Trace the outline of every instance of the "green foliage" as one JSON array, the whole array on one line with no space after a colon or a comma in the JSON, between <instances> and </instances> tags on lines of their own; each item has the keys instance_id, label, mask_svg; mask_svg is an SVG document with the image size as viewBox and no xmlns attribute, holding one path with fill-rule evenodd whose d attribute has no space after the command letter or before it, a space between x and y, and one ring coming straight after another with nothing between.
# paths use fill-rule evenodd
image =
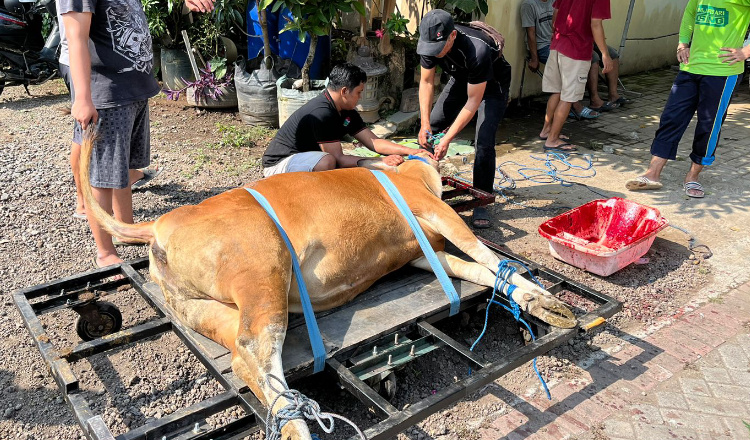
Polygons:
<instances>
[{"instance_id":1,"label":"green foliage","mask_svg":"<svg viewBox=\"0 0 750 440\"><path fill-rule=\"evenodd\" d=\"M224 148L251 148L257 145L258 142L273 136L276 130L271 129L259 126L236 126L217 123L216 127L221 137L219 141L211 146L213 149Z\"/></svg>"},{"instance_id":2,"label":"green foliage","mask_svg":"<svg viewBox=\"0 0 750 440\"><path fill-rule=\"evenodd\" d=\"M225 37L231 40L238 41L244 37L245 22L244 18L248 0L215 0L213 12L202 14L197 14L197 18L193 24L188 30L188 35L193 46L207 59L220 58L224 56L223 49L223 44L220 37Z\"/></svg>"},{"instance_id":3,"label":"green foliage","mask_svg":"<svg viewBox=\"0 0 750 440\"><path fill-rule=\"evenodd\" d=\"M437 8L444 9L456 16L459 20L468 21L474 18L478 18L482 14L486 15L489 9L487 0L431 0L433 8Z\"/></svg>"},{"instance_id":4,"label":"green foliage","mask_svg":"<svg viewBox=\"0 0 750 440\"><path fill-rule=\"evenodd\" d=\"M407 26L410 20L402 16L399 10L398 12L394 12L385 25L385 28L391 38L393 38L398 35L404 35L408 36L409 32Z\"/></svg>"},{"instance_id":5,"label":"green foliage","mask_svg":"<svg viewBox=\"0 0 750 440\"><path fill-rule=\"evenodd\" d=\"M141 0L142 5L148 22L149 31L153 37L158 38L166 34L167 32L167 22L170 15L163 0Z\"/></svg>"},{"instance_id":6,"label":"green foliage","mask_svg":"<svg viewBox=\"0 0 750 440\"><path fill-rule=\"evenodd\" d=\"M750 432L750 423L746 422L743 419L743 423Z\"/></svg>"},{"instance_id":7,"label":"green foliage","mask_svg":"<svg viewBox=\"0 0 750 440\"><path fill-rule=\"evenodd\" d=\"M299 41L306 42L307 34L321 36L329 35L334 24L340 24L341 13L350 12L355 10L362 15L365 15L364 6L357 0L276 0L272 5L271 11L275 12L285 6L291 11L293 19L284 26L281 32L292 31L299 31Z\"/></svg>"}]
</instances>

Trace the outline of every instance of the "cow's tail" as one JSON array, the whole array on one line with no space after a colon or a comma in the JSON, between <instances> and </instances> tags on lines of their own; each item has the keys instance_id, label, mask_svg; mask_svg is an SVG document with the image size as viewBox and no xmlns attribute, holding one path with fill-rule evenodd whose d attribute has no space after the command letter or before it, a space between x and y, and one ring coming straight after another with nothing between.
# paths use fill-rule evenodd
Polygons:
<instances>
[{"instance_id":1,"label":"cow's tail","mask_svg":"<svg viewBox=\"0 0 750 440\"><path fill-rule=\"evenodd\" d=\"M91 123L83 135L79 172L81 189L83 193L87 211L90 209L94 216L101 226L109 233L125 241L143 243L150 243L154 236L153 225L154 222L147 222L136 224L130 224L122 222L116 219L108 213L104 211L93 196L90 180L90 171L91 156L96 139L96 131L95 124Z\"/></svg>"}]
</instances>

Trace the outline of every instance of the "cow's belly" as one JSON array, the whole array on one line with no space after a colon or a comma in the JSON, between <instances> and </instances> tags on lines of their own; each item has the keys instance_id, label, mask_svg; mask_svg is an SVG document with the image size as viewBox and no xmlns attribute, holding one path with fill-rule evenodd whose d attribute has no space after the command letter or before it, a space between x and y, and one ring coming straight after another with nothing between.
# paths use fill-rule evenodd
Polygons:
<instances>
[{"instance_id":1,"label":"cow's belly","mask_svg":"<svg viewBox=\"0 0 750 440\"><path fill-rule=\"evenodd\" d=\"M325 310L345 304L366 290L382 277L402 267L423 254L411 231L404 231L401 236L385 245L381 243L358 243L359 245L347 246L347 243L340 243L336 252L329 252L325 246L318 246L305 252L300 262L313 306L316 311ZM298 314L301 310L298 289L293 281L289 299L289 310ZM340 249L347 249L343 253Z\"/></svg>"}]
</instances>

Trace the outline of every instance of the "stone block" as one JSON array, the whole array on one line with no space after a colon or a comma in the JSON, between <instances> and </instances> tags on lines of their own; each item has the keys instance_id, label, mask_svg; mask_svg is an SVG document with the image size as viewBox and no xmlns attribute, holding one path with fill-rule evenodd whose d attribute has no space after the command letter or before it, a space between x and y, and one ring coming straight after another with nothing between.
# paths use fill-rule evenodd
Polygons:
<instances>
[{"instance_id":1,"label":"stone block","mask_svg":"<svg viewBox=\"0 0 750 440\"><path fill-rule=\"evenodd\" d=\"M391 124L395 126L395 132L398 133L410 131L413 131L413 128L419 118L419 111L416 111L408 113L398 111L387 118L387 123Z\"/></svg>"},{"instance_id":2,"label":"stone block","mask_svg":"<svg viewBox=\"0 0 750 440\"><path fill-rule=\"evenodd\" d=\"M410 88L403 91L401 100L400 111L405 113L409 113L419 111L419 103L418 88Z\"/></svg>"}]
</instances>

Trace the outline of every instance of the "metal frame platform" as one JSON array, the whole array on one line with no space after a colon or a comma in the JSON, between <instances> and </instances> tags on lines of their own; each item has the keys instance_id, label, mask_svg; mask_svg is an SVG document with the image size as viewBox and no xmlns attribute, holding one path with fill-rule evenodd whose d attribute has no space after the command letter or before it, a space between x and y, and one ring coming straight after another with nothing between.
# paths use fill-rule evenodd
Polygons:
<instances>
[{"instance_id":1,"label":"metal frame platform","mask_svg":"<svg viewBox=\"0 0 750 440\"><path fill-rule=\"evenodd\" d=\"M148 260L143 258L69 277L15 292L13 298L24 322L79 425L89 440L177 439L181 440L236 439L263 428L266 411L244 383L232 373L229 351L183 325L166 303L158 288L138 272L148 268ZM546 353L615 314L623 306L620 302L510 253L494 243L480 239L502 258L522 261L529 267L530 273L548 283L547 290L554 294L565 290L595 303L597 308L578 317L580 325L572 329L551 328L534 317L524 316L540 337L500 361L490 362L438 329L435 325L448 318L449 303L433 275L413 268L403 269L389 275L345 306L316 314L328 353L325 372L379 417L380 421L364 431L369 440L385 440L454 403L534 358ZM115 437L100 415L93 414L71 366L77 361L171 331L175 333L226 391L220 394ZM92 305L125 286L132 286L155 311L158 316L147 322L86 342L64 351L55 348L39 319L40 315L71 307L83 316L91 315ZM392 371L438 348L450 350L458 354L474 372L470 375L399 411L371 385L387 380ZM283 352L286 378L290 383L312 375L312 356L302 316L291 318ZM453 280L461 297L461 310L475 311L486 303L490 289L460 280ZM444 180L444 184L455 188L444 196L468 195L473 199L459 202L458 211L490 203L495 197L454 180ZM200 432L191 429L208 417L236 405L242 406L247 415L222 427ZM374 313L392 315L393 307L404 307L402 301L423 304L426 298L428 305L409 314L399 312L397 320L369 329L363 322ZM123 279L111 281L113 275L123 275ZM349 323L343 329L336 322Z\"/></svg>"}]
</instances>

